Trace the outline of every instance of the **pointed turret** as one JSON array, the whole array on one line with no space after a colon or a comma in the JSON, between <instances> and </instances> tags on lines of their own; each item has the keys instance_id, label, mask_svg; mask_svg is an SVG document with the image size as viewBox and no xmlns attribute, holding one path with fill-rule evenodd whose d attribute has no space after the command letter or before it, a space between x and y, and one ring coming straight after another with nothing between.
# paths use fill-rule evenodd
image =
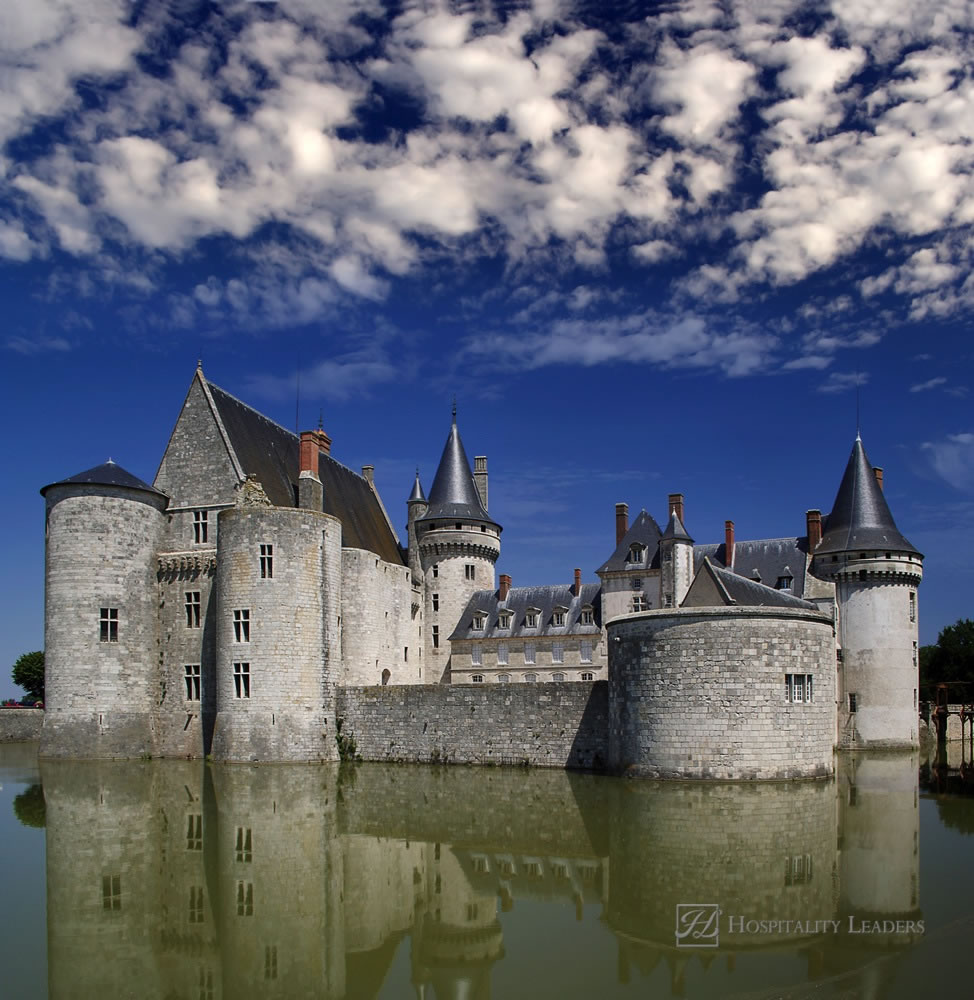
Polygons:
<instances>
[{"instance_id":1,"label":"pointed turret","mask_svg":"<svg viewBox=\"0 0 974 1000\"><path fill-rule=\"evenodd\" d=\"M815 550L816 555L866 549L884 549L919 554L915 548L898 530L873 469L867 458L861 439L857 436L831 511L822 540Z\"/></svg>"},{"instance_id":2,"label":"pointed turret","mask_svg":"<svg viewBox=\"0 0 974 1000\"><path fill-rule=\"evenodd\" d=\"M660 539L659 545L661 566L660 593L660 606L666 608L680 606L689 589L693 579L693 540L686 531L681 516L683 505L683 494L671 494L669 498L670 514L667 526Z\"/></svg>"},{"instance_id":3,"label":"pointed turret","mask_svg":"<svg viewBox=\"0 0 974 1000\"><path fill-rule=\"evenodd\" d=\"M426 513L428 502L420 480L419 468L417 468L413 488L407 500L407 531L408 561L410 568L413 587L417 589L414 595L414 602L418 610L420 598L418 589L421 584L423 573L419 550L416 522Z\"/></svg>"},{"instance_id":4,"label":"pointed turret","mask_svg":"<svg viewBox=\"0 0 974 1000\"><path fill-rule=\"evenodd\" d=\"M407 503L421 502L426 503L427 499L421 483L418 467L417 469L414 484L410 495L408 498Z\"/></svg>"},{"instance_id":5,"label":"pointed turret","mask_svg":"<svg viewBox=\"0 0 974 1000\"><path fill-rule=\"evenodd\" d=\"M431 488L428 500L429 507L425 516L426 521L436 518L470 519L496 524L484 508L458 430L454 411L453 422Z\"/></svg>"},{"instance_id":6,"label":"pointed turret","mask_svg":"<svg viewBox=\"0 0 974 1000\"><path fill-rule=\"evenodd\" d=\"M671 512L670 518L666 528L661 536L661 540L674 539L685 541L693 542L693 540L686 530L675 508Z\"/></svg>"}]
</instances>

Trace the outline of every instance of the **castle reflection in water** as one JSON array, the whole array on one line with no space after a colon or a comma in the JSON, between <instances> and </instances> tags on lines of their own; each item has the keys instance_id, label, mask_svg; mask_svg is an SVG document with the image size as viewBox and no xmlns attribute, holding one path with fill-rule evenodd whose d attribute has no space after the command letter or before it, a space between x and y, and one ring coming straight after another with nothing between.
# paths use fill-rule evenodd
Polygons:
<instances>
[{"instance_id":1,"label":"castle reflection in water","mask_svg":"<svg viewBox=\"0 0 974 1000\"><path fill-rule=\"evenodd\" d=\"M54 999L134 996L202 1000L259 997L373 997L388 980L396 955L408 955L408 978L386 995L485 1000L505 951L506 916L520 905L600 909L599 933L614 950L615 979L622 983L651 977L673 995L684 994L688 975L721 978L712 995L752 988L735 970L746 961L767 960L766 987L789 986L788 996L877 996L916 936L904 928L923 918L919 908L916 755L846 757L836 781L754 786L627 782L559 772L381 766L209 766L196 762L44 762L42 774L47 820L49 994ZM719 939L711 949L675 946L677 904L702 902L720 905ZM841 921L837 933L760 932L752 922L729 934L728 916L759 920ZM874 922L875 934L848 934L849 919Z\"/></svg>"}]
</instances>

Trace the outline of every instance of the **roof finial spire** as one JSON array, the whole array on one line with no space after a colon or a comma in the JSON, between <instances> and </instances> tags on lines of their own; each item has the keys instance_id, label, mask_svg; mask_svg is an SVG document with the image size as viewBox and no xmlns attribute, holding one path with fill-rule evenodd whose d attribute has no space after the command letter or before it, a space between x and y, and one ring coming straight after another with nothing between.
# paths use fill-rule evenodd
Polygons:
<instances>
[{"instance_id":1,"label":"roof finial spire","mask_svg":"<svg viewBox=\"0 0 974 1000\"><path fill-rule=\"evenodd\" d=\"M323 432L323 409L320 409L319 412L318 430Z\"/></svg>"},{"instance_id":2,"label":"roof finial spire","mask_svg":"<svg viewBox=\"0 0 974 1000\"><path fill-rule=\"evenodd\" d=\"M861 441L860 406L860 373L857 368L856 377L856 428L857 432L856 437L856 441Z\"/></svg>"},{"instance_id":3,"label":"roof finial spire","mask_svg":"<svg viewBox=\"0 0 974 1000\"><path fill-rule=\"evenodd\" d=\"M452 419L454 424L456 422L457 408L456 400L456 396L454 393L452 403Z\"/></svg>"}]
</instances>

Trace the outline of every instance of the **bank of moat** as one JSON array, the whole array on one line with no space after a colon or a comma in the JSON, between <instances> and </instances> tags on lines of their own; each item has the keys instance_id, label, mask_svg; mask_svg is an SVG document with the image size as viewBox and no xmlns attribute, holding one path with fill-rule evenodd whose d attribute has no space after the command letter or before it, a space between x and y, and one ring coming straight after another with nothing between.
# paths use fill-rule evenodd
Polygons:
<instances>
[{"instance_id":1,"label":"bank of moat","mask_svg":"<svg viewBox=\"0 0 974 1000\"><path fill-rule=\"evenodd\" d=\"M406 539L402 543L376 489L371 465L356 473L336 460L324 429L293 434L208 381L198 367L151 485L110 462L46 486L46 620L47 704L40 751L44 757L202 757L231 761L335 760L341 747L367 759L533 764L655 776L730 779L813 777L833 773L832 748L913 747L917 741L917 594L923 557L896 528L875 469L857 436L830 513L808 510L801 537L740 541L728 520L720 544L696 544L687 529L683 493L668 494L664 529L645 509L630 523L627 504L616 505L613 549L589 584L577 568L562 584L517 588L507 573L495 584L503 528L489 512L487 457L468 460L454 416L428 495L418 472L406 502Z\"/></svg>"}]
</instances>

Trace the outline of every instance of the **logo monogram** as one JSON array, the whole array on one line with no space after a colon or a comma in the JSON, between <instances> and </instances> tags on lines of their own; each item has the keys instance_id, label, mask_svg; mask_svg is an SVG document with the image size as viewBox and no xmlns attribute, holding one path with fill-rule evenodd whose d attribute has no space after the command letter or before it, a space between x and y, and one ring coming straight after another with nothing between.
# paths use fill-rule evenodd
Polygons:
<instances>
[{"instance_id":1,"label":"logo monogram","mask_svg":"<svg viewBox=\"0 0 974 1000\"><path fill-rule=\"evenodd\" d=\"M719 947L719 921L720 911L719 904L677 904L676 912L675 942L677 947L692 948Z\"/></svg>"}]
</instances>

